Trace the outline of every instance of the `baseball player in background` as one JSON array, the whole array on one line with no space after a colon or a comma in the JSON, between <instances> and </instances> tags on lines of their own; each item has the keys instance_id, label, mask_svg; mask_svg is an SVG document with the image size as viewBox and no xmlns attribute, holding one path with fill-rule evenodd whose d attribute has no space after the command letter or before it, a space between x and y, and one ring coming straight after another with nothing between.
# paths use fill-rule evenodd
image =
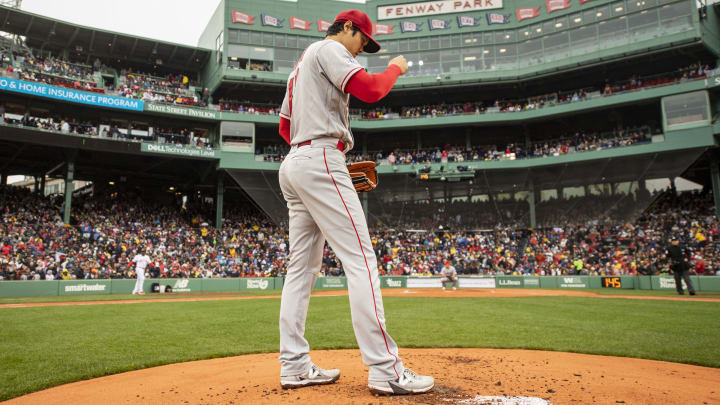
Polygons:
<instances>
[{"instance_id":1,"label":"baseball player in background","mask_svg":"<svg viewBox=\"0 0 720 405\"><path fill-rule=\"evenodd\" d=\"M325 39L312 44L306 48L290 75L280 114L280 135L292 146L279 171L279 182L289 210L289 229L290 249L287 273L283 287L279 322L280 340L281 384L284 389L336 382L341 374L337 369L323 370L311 362L308 343L304 336L307 311L315 274L320 269L325 239L341 262L347 277L353 327L363 361L369 368L368 387L373 393L402 394L426 392L434 387L433 377L419 375L404 367L395 342L387 332L376 259L361 204L346 167L345 153L354 147L354 138L349 126L348 104L350 93L365 102L377 102L388 94L398 77L407 71L407 61L401 56L393 58L384 72L374 75L368 74L355 58L360 52L375 53L381 48L372 37L372 22L365 13L350 9L339 14L328 31Z\"/></svg>"},{"instance_id":2,"label":"baseball player in background","mask_svg":"<svg viewBox=\"0 0 720 405\"><path fill-rule=\"evenodd\" d=\"M145 278L145 271L148 264L152 261L148 255L141 249L134 257L132 260L135 266L135 270L137 278L135 286L133 290L132 294L144 295L143 287Z\"/></svg>"},{"instance_id":3,"label":"baseball player in background","mask_svg":"<svg viewBox=\"0 0 720 405\"><path fill-rule=\"evenodd\" d=\"M457 285L458 283L457 272L454 266L452 266L450 260L445 260L444 265L441 270L441 273L443 277L441 281L443 290L446 290L446 283L452 283L452 290L456 290Z\"/></svg>"}]
</instances>

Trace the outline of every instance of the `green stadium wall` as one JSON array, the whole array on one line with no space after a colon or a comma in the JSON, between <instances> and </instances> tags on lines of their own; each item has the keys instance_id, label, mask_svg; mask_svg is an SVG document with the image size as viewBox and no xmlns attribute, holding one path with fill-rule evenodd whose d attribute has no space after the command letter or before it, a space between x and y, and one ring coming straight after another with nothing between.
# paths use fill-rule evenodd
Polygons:
<instances>
[{"instance_id":1,"label":"green stadium wall","mask_svg":"<svg viewBox=\"0 0 720 405\"><path fill-rule=\"evenodd\" d=\"M104 279L98 280L15 281L0 281L0 298L17 297L73 295L131 294L136 280L126 279ZM488 276L486 277L459 277L459 288L531 288L554 289L595 289L602 288L602 276L545 276L535 277L513 276ZM284 277L269 278L185 279L147 279L144 284L144 291L149 294L153 283L169 286L176 292L194 293L263 290L281 290L284 283ZM620 283L617 288L647 290L675 290L675 284L672 276L618 276ZM441 277L423 277L381 276L381 288L441 288ZM720 277L710 276L690 276L696 291L713 292L720 292ZM314 284L314 289L347 289L347 279L343 277L319 277Z\"/></svg>"}]
</instances>

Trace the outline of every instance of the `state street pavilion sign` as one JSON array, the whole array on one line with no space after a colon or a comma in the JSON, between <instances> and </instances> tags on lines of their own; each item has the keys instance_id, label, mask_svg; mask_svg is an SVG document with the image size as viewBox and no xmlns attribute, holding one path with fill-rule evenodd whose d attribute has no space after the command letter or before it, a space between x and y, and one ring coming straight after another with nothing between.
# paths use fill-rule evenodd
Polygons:
<instances>
[{"instance_id":1,"label":"state street pavilion sign","mask_svg":"<svg viewBox=\"0 0 720 405\"><path fill-rule=\"evenodd\" d=\"M476 11L480 11L492 9L498 9L503 7L503 0L440 0L436 1L379 6L377 8L378 15L377 19L381 20L414 17L419 17L431 15Z\"/></svg>"}]
</instances>

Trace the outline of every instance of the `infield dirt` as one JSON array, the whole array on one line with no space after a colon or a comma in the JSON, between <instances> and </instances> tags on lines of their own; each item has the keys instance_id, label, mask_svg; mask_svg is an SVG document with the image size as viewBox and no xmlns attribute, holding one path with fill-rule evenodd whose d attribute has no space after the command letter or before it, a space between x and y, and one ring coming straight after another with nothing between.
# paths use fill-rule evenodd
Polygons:
<instances>
[{"instance_id":1,"label":"infield dirt","mask_svg":"<svg viewBox=\"0 0 720 405\"><path fill-rule=\"evenodd\" d=\"M434 375L437 381L434 392L422 395L393 397L375 396L366 389L367 368L362 365L358 350L319 351L310 352L314 362L324 367L339 367L343 373L336 384L289 390L280 389L277 354L258 354L169 365L114 375L65 385L34 393L8 401L7 405L34 404L222 404L395 404L484 403L471 401L478 395L538 397L556 404L717 404L720 397L720 370L681 364L637 359L541 351L481 349L400 349L406 365L418 371Z\"/></svg>"},{"instance_id":2,"label":"infield dirt","mask_svg":"<svg viewBox=\"0 0 720 405\"><path fill-rule=\"evenodd\" d=\"M312 360L324 368L341 368L341 379L333 385L284 390L279 386L279 365L276 353L249 355L176 364L123 373L54 387L10 400L7 404L185 404L386 404L451 404L455 403L490 404L476 401L476 396L520 396L544 399L554 404L720 404L720 369L649 360L545 351L485 349L400 349L407 367L436 377L436 389L431 393L412 396L376 397L366 389L367 367L362 365L359 350L311 351ZM455 297L581 296L610 298L669 299L719 301L714 298L627 296L605 296L589 292L553 290L486 290L466 289L455 291L397 289L383 291L383 296ZM54 305L88 305L151 302L254 299L274 298L278 296L235 297L229 296L212 297L196 296L171 299L162 299L49 303L6 304L1 307L16 307ZM313 294L331 296L346 295L346 291L324 291Z\"/></svg>"},{"instance_id":3,"label":"infield dirt","mask_svg":"<svg viewBox=\"0 0 720 405\"><path fill-rule=\"evenodd\" d=\"M448 298L503 298L526 297L548 297L559 296L625 299L668 300L691 301L720 302L720 297L664 296L626 295L615 294L611 295L605 295L587 291L530 289L471 289L465 288L454 291L435 289L383 289L381 295L391 297L425 297ZM42 302L22 303L0 304L0 308L17 308L47 306L103 305L116 304L126 304L160 302L183 302L206 301L267 299L280 298L280 295L242 296L236 296L225 294L184 294L180 296L165 298L131 299L102 300L52 302ZM312 296L347 296L347 290L313 291Z\"/></svg>"}]
</instances>

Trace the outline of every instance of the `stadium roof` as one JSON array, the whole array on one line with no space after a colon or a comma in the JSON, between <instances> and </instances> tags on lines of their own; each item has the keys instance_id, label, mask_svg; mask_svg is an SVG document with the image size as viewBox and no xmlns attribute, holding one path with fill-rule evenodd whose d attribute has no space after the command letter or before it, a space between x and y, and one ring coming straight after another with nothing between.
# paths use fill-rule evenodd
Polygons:
<instances>
[{"instance_id":1,"label":"stadium roof","mask_svg":"<svg viewBox=\"0 0 720 405\"><path fill-rule=\"evenodd\" d=\"M1 31L26 37L26 44L32 48L46 50L59 53L64 50L104 58L116 58L144 64L155 64L158 59L162 61L161 65L168 68L198 71L209 60L211 52L209 49L195 47L146 38L73 24L17 9L0 6Z\"/></svg>"}]
</instances>

